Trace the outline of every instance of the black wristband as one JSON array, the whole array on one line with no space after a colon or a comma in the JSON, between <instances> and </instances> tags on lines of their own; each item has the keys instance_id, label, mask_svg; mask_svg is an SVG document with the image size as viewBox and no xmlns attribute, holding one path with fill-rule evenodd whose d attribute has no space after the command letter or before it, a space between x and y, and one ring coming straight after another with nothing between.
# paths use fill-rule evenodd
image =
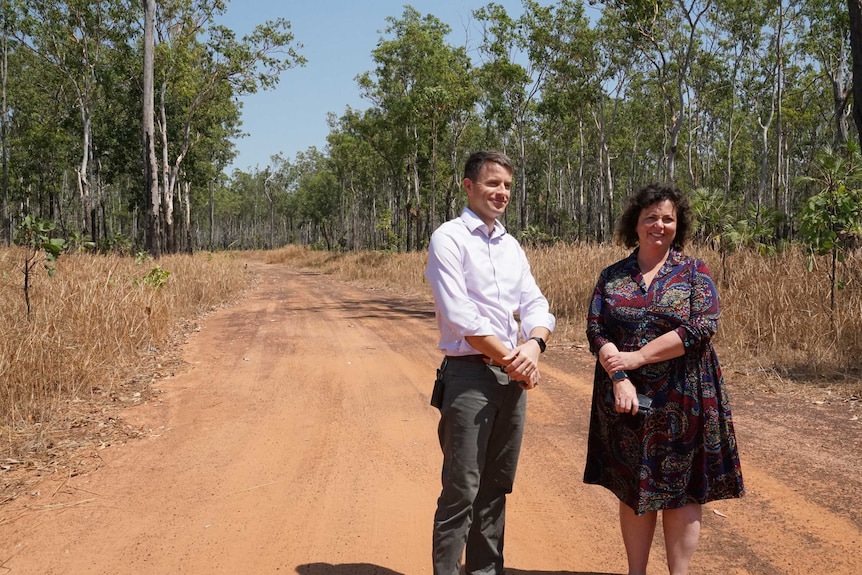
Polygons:
<instances>
[{"instance_id":1,"label":"black wristband","mask_svg":"<svg viewBox=\"0 0 862 575\"><path fill-rule=\"evenodd\" d=\"M546 344L543 338L536 336L534 337L528 338L537 342L540 348L540 353L544 353L546 349Z\"/></svg>"}]
</instances>

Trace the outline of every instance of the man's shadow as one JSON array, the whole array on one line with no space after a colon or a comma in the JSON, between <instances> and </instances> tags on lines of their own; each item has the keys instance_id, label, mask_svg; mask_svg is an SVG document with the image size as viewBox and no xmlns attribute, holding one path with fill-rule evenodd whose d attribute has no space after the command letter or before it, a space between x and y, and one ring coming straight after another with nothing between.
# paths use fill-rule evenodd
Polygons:
<instances>
[{"instance_id":1,"label":"man's shadow","mask_svg":"<svg viewBox=\"0 0 862 575\"><path fill-rule=\"evenodd\" d=\"M297 575L408 575L377 565L362 563L336 565L325 563L312 563L298 566L296 570ZM506 575L617 575L611 573L562 571L544 571L512 569L506 568Z\"/></svg>"}]
</instances>

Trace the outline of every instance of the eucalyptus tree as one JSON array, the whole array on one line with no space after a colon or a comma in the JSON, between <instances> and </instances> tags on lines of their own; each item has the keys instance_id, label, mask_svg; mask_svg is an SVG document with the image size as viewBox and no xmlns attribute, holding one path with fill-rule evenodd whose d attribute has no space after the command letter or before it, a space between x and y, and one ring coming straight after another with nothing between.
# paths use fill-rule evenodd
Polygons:
<instances>
[{"instance_id":1,"label":"eucalyptus tree","mask_svg":"<svg viewBox=\"0 0 862 575\"><path fill-rule=\"evenodd\" d=\"M0 235L3 239L4 244L8 247L12 241L12 230L9 205L9 181L8 162L9 156L7 136L9 121L9 112L7 96L8 61L13 12L10 0L1 0L0 5L0 42L0 92L0 163L0 200Z\"/></svg>"},{"instance_id":2,"label":"eucalyptus tree","mask_svg":"<svg viewBox=\"0 0 862 575\"><path fill-rule=\"evenodd\" d=\"M298 175L297 167L288 159L280 153L270 156L270 163L264 170L262 174L263 180L263 194L267 202L269 210L269 240L268 245L269 249L274 249L287 240L288 233L277 236L277 220L284 224L281 228L288 231L292 228L291 222L295 215L291 210L286 209L289 195L295 194L296 182Z\"/></svg>"},{"instance_id":3,"label":"eucalyptus tree","mask_svg":"<svg viewBox=\"0 0 862 575\"><path fill-rule=\"evenodd\" d=\"M64 80L64 89L71 92L80 116L80 148L78 164L76 168L78 193L81 207L80 224L83 230L89 230L96 242L98 232L97 211L99 189L94 187L94 158L93 123L103 97L103 86L100 76L110 60L110 52L128 43L131 37L131 18L134 12L125 0L31 0L19 4L21 23L17 36L18 41L35 53Z\"/></svg>"},{"instance_id":4,"label":"eucalyptus tree","mask_svg":"<svg viewBox=\"0 0 862 575\"><path fill-rule=\"evenodd\" d=\"M862 146L862 105L859 104L862 100L862 0L847 0L848 5L850 46L851 51L853 86L852 90L854 101L852 112L860 144Z\"/></svg>"},{"instance_id":5,"label":"eucalyptus tree","mask_svg":"<svg viewBox=\"0 0 862 575\"><path fill-rule=\"evenodd\" d=\"M849 134L850 98L852 87L852 77L850 67L850 20L848 12L843 9L843 3L838 0L809 0L800 6L800 14L804 21L804 26L799 45L799 49L816 61L819 66L818 72L828 84L831 92L834 128L833 144L839 147L846 146Z\"/></svg>"},{"instance_id":6,"label":"eucalyptus tree","mask_svg":"<svg viewBox=\"0 0 862 575\"><path fill-rule=\"evenodd\" d=\"M686 110L688 99L688 79L692 63L699 48L701 29L714 0L675 0L668 2L657 2L653 0L611 0L605 3L605 9L614 12L629 34L628 40L641 54L654 75L653 80L663 96L666 122L666 142L664 168L667 179L674 180L680 133L687 119Z\"/></svg>"},{"instance_id":7,"label":"eucalyptus tree","mask_svg":"<svg viewBox=\"0 0 862 575\"><path fill-rule=\"evenodd\" d=\"M460 139L479 97L478 85L474 80L474 70L464 47L454 48L449 46L433 55L438 61L428 62L439 76L437 85L424 87L419 95L419 111L429 124L431 147L429 151L429 205L425 228L429 233L436 228L440 221L452 217L453 197L452 175L453 163L444 164L450 176L444 187L445 191L441 198L438 192L441 180L447 179L441 171L440 154L441 140L448 143L448 155L451 160L458 157ZM438 210L438 199L442 199L443 210Z\"/></svg>"},{"instance_id":8,"label":"eucalyptus tree","mask_svg":"<svg viewBox=\"0 0 862 575\"><path fill-rule=\"evenodd\" d=\"M606 96L603 84L611 79L613 72L600 48L600 34L590 26L581 0L560 0L554 9L534 12L536 49L542 46L549 59L548 70L543 81L541 99L537 107L538 114L544 120L541 127L542 141L546 144L544 222L558 236L570 233L568 223L573 221L578 233L583 231L583 217L586 212L584 199L588 167L584 134L586 117L591 113L594 119L602 118ZM601 149L607 152L605 131L600 130ZM610 166L600 160L599 165L606 165L610 178ZM572 153L578 155L573 162Z\"/></svg>"},{"instance_id":9,"label":"eucalyptus tree","mask_svg":"<svg viewBox=\"0 0 862 575\"><path fill-rule=\"evenodd\" d=\"M159 129L162 140L162 209L165 219L167 248L172 251L176 248L173 232L173 202L184 161L198 140L200 121L221 106L219 113L231 117L231 112L223 108L237 97L273 88L279 81L282 71L305 64L306 60L299 52L302 47L294 38L289 21L282 18L257 25L252 32L239 39L232 30L215 22L226 12L226 3L222 0L171 0L160 5L162 17L157 26L159 40L157 49L161 56L156 66L160 80L159 113ZM171 141L167 124L171 116L167 111L172 105L180 129L178 141Z\"/></svg>"},{"instance_id":10,"label":"eucalyptus tree","mask_svg":"<svg viewBox=\"0 0 862 575\"><path fill-rule=\"evenodd\" d=\"M148 250L153 257L159 257L161 253L160 240L160 199L157 175L157 164L155 142L154 62L155 58L155 24L156 0L143 0L144 22L142 76L142 143L144 174L144 194L147 216L146 243Z\"/></svg>"},{"instance_id":11,"label":"eucalyptus tree","mask_svg":"<svg viewBox=\"0 0 862 575\"><path fill-rule=\"evenodd\" d=\"M714 9L709 15L709 31L715 46L714 52L724 70L723 79L714 86L706 108L721 115L715 119L723 125L719 130L723 150L717 150L719 158L723 159L723 176L722 186L726 195L743 191L739 176L748 172L735 148L741 137L745 147L748 133L746 126L751 122L747 111L752 106L751 97L747 89L750 80L763 63L758 55L766 53L768 49L763 43L764 30L773 0L716 0ZM748 155L751 150L745 150L742 155Z\"/></svg>"},{"instance_id":12,"label":"eucalyptus tree","mask_svg":"<svg viewBox=\"0 0 862 575\"><path fill-rule=\"evenodd\" d=\"M391 212L382 205L383 194L377 194L383 186L383 174L386 170L383 157L376 153L370 141L362 135L359 125L363 120L361 114L349 108L340 118L331 113L328 118L330 133L327 137L328 162L341 190L342 204L342 213L345 219L347 248L352 249L374 249L390 247L387 236L378 242L378 231L391 229Z\"/></svg>"},{"instance_id":13,"label":"eucalyptus tree","mask_svg":"<svg viewBox=\"0 0 862 575\"><path fill-rule=\"evenodd\" d=\"M406 167L406 187L395 183L396 195L402 187L410 192L395 201L405 210L407 250L418 249L430 235L438 216L436 212L439 145L441 135L446 129L446 123L455 111L473 106L476 96L471 80L471 64L464 48L451 46L445 39L452 29L433 15L423 16L412 7L406 6L400 19L389 17L384 32L390 38L380 40L372 55L376 66L374 71L356 77L362 94L394 127L392 151Z\"/></svg>"},{"instance_id":14,"label":"eucalyptus tree","mask_svg":"<svg viewBox=\"0 0 862 575\"><path fill-rule=\"evenodd\" d=\"M551 56L547 51L547 43L541 41L546 37L538 22L547 18L551 8L542 6L531 0L524 0L524 14L514 20L501 5L493 3L473 12L476 18L483 28L483 40L479 50L483 59L479 76L483 94L484 113L490 135L499 139L504 151L507 147L510 129L514 131L518 171L516 201L519 229L525 229L530 223L529 200L527 192L528 184L527 150L529 123L535 121L535 107L540 94L544 77L548 70Z\"/></svg>"},{"instance_id":15,"label":"eucalyptus tree","mask_svg":"<svg viewBox=\"0 0 862 575\"><path fill-rule=\"evenodd\" d=\"M749 193L749 198L756 206L756 214L771 215L772 210L781 211L785 220L792 217L793 167L800 165L800 150L794 149L794 143L802 141L798 136L809 130L810 126L805 116L820 108L822 82L812 80L813 76L810 71L811 58L799 49L803 35L802 20L798 11L799 3L778 0L768 5L770 13L764 35L771 48L763 54L759 69L750 86L759 132L758 143L760 150L754 150L759 163L759 177L753 193ZM824 118L816 130L828 126L832 119ZM817 138L831 137L822 132Z\"/></svg>"},{"instance_id":16,"label":"eucalyptus tree","mask_svg":"<svg viewBox=\"0 0 862 575\"><path fill-rule=\"evenodd\" d=\"M72 168L79 159L80 142L78 138L79 115L71 91L66 88L66 80L57 70L29 48L12 39L9 44L7 99L8 105L7 144L10 207L8 213L13 229L15 220L23 216L20 206L28 206L27 211L32 215L58 222L57 231L65 234L80 231L82 206L74 191L76 186Z\"/></svg>"},{"instance_id":17,"label":"eucalyptus tree","mask_svg":"<svg viewBox=\"0 0 862 575\"><path fill-rule=\"evenodd\" d=\"M207 221L212 230L214 193L219 181L223 176L223 171L230 163L236 154L232 140L238 137L240 120L240 109L230 97L228 90L224 90L225 94L210 105L210 113L203 117L196 124L196 141L183 162L182 173L182 193L177 196L179 200L182 213L186 243L184 247L188 252L194 249L192 230L194 220ZM212 237L198 245L212 245Z\"/></svg>"},{"instance_id":18,"label":"eucalyptus tree","mask_svg":"<svg viewBox=\"0 0 862 575\"><path fill-rule=\"evenodd\" d=\"M296 155L296 162L298 177L296 191L297 202L300 216L308 227L309 238L322 237L327 251L339 246L345 234L338 221L341 214L341 190L336 175L328 168L326 156L313 147Z\"/></svg>"}]
</instances>

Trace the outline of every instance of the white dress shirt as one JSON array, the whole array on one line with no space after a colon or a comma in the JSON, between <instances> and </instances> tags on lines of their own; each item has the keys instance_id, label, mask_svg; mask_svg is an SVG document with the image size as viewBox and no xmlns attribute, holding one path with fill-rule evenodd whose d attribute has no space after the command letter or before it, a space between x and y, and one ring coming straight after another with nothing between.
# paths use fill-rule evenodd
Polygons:
<instances>
[{"instance_id":1,"label":"white dress shirt","mask_svg":"<svg viewBox=\"0 0 862 575\"><path fill-rule=\"evenodd\" d=\"M508 234L499 220L489 234L488 227L470 209L465 209L459 217L443 224L432 234L425 276L430 284L435 302L435 312L440 334L439 348L447 355L467 355L480 353L467 343L465 336L497 336L510 350L517 346L519 339L526 340L533 328L544 327L553 332L556 318L549 312L549 305L533 278L525 253L515 238ZM520 335L514 312L520 317Z\"/></svg>"}]
</instances>

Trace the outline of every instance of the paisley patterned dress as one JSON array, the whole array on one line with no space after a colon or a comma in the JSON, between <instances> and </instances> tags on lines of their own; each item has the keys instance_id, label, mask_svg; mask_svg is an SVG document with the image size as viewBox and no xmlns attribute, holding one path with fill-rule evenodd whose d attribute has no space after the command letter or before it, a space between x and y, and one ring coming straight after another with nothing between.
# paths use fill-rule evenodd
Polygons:
<instances>
[{"instance_id":1,"label":"paisley patterned dress","mask_svg":"<svg viewBox=\"0 0 862 575\"><path fill-rule=\"evenodd\" d=\"M652 411L646 415L617 414L614 408L612 382L600 364L596 362L587 455L584 477L585 483L603 485L638 514L740 496L744 490L730 407L717 356L711 343L720 313L718 294L704 263L673 250L649 287L645 286L638 264L636 250L629 256L602 271L588 313L587 334L593 354L609 341L615 343L620 351L635 351L668 331L676 331L687 350L682 357L647 365L627 372L637 391L652 398Z\"/></svg>"}]
</instances>

